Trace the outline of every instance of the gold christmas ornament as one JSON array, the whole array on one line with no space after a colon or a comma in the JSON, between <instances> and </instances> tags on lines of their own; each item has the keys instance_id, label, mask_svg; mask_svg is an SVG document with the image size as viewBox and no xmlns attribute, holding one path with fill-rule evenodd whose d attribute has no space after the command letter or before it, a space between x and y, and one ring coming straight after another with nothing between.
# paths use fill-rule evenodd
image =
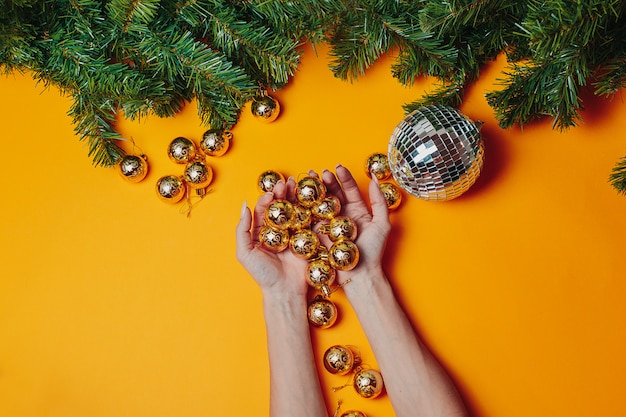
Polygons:
<instances>
[{"instance_id":1,"label":"gold christmas ornament","mask_svg":"<svg viewBox=\"0 0 626 417\"><path fill-rule=\"evenodd\" d=\"M263 192L269 192L273 191L274 187L279 180L286 181L283 175L277 172L272 170L268 170L260 174L258 178L257 185L259 189Z\"/></svg>"},{"instance_id":2,"label":"gold christmas ornament","mask_svg":"<svg viewBox=\"0 0 626 417\"><path fill-rule=\"evenodd\" d=\"M387 155L380 153L374 153L368 157L366 161L365 168L366 174L370 177L375 176L379 180L383 180L389 178L391 175L391 170L389 164Z\"/></svg>"},{"instance_id":3,"label":"gold christmas ornament","mask_svg":"<svg viewBox=\"0 0 626 417\"><path fill-rule=\"evenodd\" d=\"M275 99L266 93L264 91L263 93L253 98L251 105L251 111L254 117L258 120L268 123L272 122L278 118L280 111L280 103Z\"/></svg>"},{"instance_id":4,"label":"gold christmas ornament","mask_svg":"<svg viewBox=\"0 0 626 417\"><path fill-rule=\"evenodd\" d=\"M319 295L318 295L308 304L308 318L310 323L317 328L326 329L332 326L335 322L337 318L337 309L334 303L327 299Z\"/></svg>"},{"instance_id":5,"label":"gold christmas ornament","mask_svg":"<svg viewBox=\"0 0 626 417\"><path fill-rule=\"evenodd\" d=\"M302 229L294 232L290 239L290 248L293 254L304 259L310 259L316 254L320 245L320 241L316 233L308 229Z\"/></svg>"},{"instance_id":6,"label":"gold christmas ornament","mask_svg":"<svg viewBox=\"0 0 626 417\"><path fill-rule=\"evenodd\" d=\"M296 187L295 191L298 202L305 207L310 208L322 202L326 196L326 187L319 178L311 176L307 176L298 181Z\"/></svg>"},{"instance_id":7,"label":"gold christmas ornament","mask_svg":"<svg viewBox=\"0 0 626 417\"><path fill-rule=\"evenodd\" d=\"M353 382L353 387L359 395L365 398L377 398L382 392L384 386L382 376L377 370L371 369L360 369L355 374Z\"/></svg>"},{"instance_id":8,"label":"gold christmas ornament","mask_svg":"<svg viewBox=\"0 0 626 417\"><path fill-rule=\"evenodd\" d=\"M333 218L339 214L341 210L341 204L339 198L333 195L327 195L320 203L313 206L311 210L312 214L317 217L321 219L325 219L329 220Z\"/></svg>"},{"instance_id":9,"label":"gold christmas ornament","mask_svg":"<svg viewBox=\"0 0 626 417\"><path fill-rule=\"evenodd\" d=\"M180 201L184 197L186 188L183 181L180 177L171 175L161 177L156 184L156 188L157 194L161 200L165 202L174 204Z\"/></svg>"},{"instance_id":10,"label":"gold christmas ornament","mask_svg":"<svg viewBox=\"0 0 626 417\"><path fill-rule=\"evenodd\" d=\"M355 241L357 234L357 227L355 222L347 216L337 216L330 220L329 224L320 226L320 232L328 235L333 242L343 239Z\"/></svg>"},{"instance_id":11,"label":"gold christmas ornament","mask_svg":"<svg viewBox=\"0 0 626 417\"><path fill-rule=\"evenodd\" d=\"M321 291L327 296L330 294L330 285L332 285L336 278L336 271L331 266L329 262L323 259L316 259L309 262L307 265L305 276L308 284L312 287Z\"/></svg>"},{"instance_id":12,"label":"gold christmas ornament","mask_svg":"<svg viewBox=\"0 0 626 417\"><path fill-rule=\"evenodd\" d=\"M189 186L194 189L202 189L207 187L211 182L213 178L213 171L211 167L202 161L194 161L186 165L184 173L184 179Z\"/></svg>"},{"instance_id":13,"label":"gold christmas ornament","mask_svg":"<svg viewBox=\"0 0 626 417\"><path fill-rule=\"evenodd\" d=\"M339 417L368 417L363 412L356 410L349 410L347 411L342 413Z\"/></svg>"},{"instance_id":14,"label":"gold christmas ornament","mask_svg":"<svg viewBox=\"0 0 626 417\"><path fill-rule=\"evenodd\" d=\"M355 366L357 366L360 362L360 357L351 349L347 346L341 345L334 345L326 350L323 357L323 363L324 367L329 373L339 375L345 375L351 372Z\"/></svg>"},{"instance_id":15,"label":"gold christmas ornament","mask_svg":"<svg viewBox=\"0 0 626 417\"><path fill-rule=\"evenodd\" d=\"M137 183L141 181L146 177L148 170L147 158L143 155L139 156L131 155L125 155L117 165L117 172L127 181L133 183Z\"/></svg>"},{"instance_id":16,"label":"gold christmas ornament","mask_svg":"<svg viewBox=\"0 0 626 417\"><path fill-rule=\"evenodd\" d=\"M186 138L182 137L176 137L170 144L168 148L168 155L170 159L174 162L178 164L186 164L190 162L195 158L196 152L196 148L194 143L190 140Z\"/></svg>"},{"instance_id":17,"label":"gold christmas ornament","mask_svg":"<svg viewBox=\"0 0 626 417\"><path fill-rule=\"evenodd\" d=\"M328 260L331 266L336 269L342 271L347 271L353 269L357 264L359 260L359 250L355 243L349 240L341 239L333 243L333 244L328 251Z\"/></svg>"},{"instance_id":18,"label":"gold christmas ornament","mask_svg":"<svg viewBox=\"0 0 626 417\"><path fill-rule=\"evenodd\" d=\"M264 249L274 252L280 252L286 249L289 244L289 235L288 230L282 229L277 229L266 225L262 226L259 232L259 241Z\"/></svg>"},{"instance_id":19,"label":"gold christmas ornament","mask_svg":"<svg viewBox=\"0 0 626 417\"><path fill-rule=\"evenodd\" d=\"M387 206L389 211L393 211L400 206L402 199L402 194L399 187L392 183L386 182L379 184L380 189L386 201Z\"/></svg>"},{"instance_id":20,"label":"gold christmas ornament","mask_svg":"<svg viewBox=\"0 0 626 417\"><path fill-rule=\"evenodd\" d=\"M297 230L311 227L312 219L312 212L308 209L297 204L293 206L295 214L294 215L291 226L292 229Z\"/></svg>"},{"instance_id":21,"label":"gold christmas ornament","mask_svg":"<svg viewBox=\"0 0 626 417\"><path fill-rule=\"evenodd\" d=\"M205 132L200 143L200 148L205 155L217 157L224 155L228 149L233 136L231 131L220 129L210 129Z\"/></svg>"},{"instance_id":22,"label":"gold christmas ornament","mask_svg":"<svg viewBox=\"0 0 626 417\"><path fill-rule=\"evenodd\" d=\"M264 217L267 224L278 229L286 229L290 227L293 221L295 215L295 211L292 204L286 200L273 200L268 206L265 211Z\"/></svg>"}]
</instances>

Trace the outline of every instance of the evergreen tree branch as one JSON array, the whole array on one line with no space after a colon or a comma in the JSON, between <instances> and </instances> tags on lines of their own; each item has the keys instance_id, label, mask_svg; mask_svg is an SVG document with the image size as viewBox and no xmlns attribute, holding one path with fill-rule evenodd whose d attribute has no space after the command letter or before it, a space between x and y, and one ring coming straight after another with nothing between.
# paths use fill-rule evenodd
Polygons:
<instances>
[{"instance_id":1,"label":"evergreen tree branch","mask_svg":"<svg viewBox=\"0 0 626 417\"><path fill-rule=\"evenodd\" d=\"M626 195L626 156L623 156L618 162L612 170L611 174L609 176L609 181L612 186L617 190L617 192L623 195Z\"/></svg>"}]
</instances>

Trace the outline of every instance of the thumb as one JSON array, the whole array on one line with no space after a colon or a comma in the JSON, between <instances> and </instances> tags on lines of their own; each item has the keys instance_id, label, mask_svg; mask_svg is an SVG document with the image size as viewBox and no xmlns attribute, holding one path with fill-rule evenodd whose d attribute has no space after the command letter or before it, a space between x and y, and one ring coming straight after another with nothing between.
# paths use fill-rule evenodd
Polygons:
<instances>
[{"instance_id":1,"label":"thumb","mask_svg":"<svg viewBox=\"0 0 626 417\"><path fill-rule=\"evenodd\" d=\"M386 200L381 190L380 189L378 180L376 176L372 175L372 179L369 184L369 197L371 206L373 222L377 222L383 220L388 222L388 209Z\"/></svg>"}]
</instances>

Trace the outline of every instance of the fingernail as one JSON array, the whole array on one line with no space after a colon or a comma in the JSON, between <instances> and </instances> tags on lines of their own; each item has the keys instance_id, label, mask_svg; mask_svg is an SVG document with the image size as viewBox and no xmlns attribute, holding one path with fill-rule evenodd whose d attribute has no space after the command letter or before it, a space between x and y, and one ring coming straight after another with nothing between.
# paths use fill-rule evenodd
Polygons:
<instances>
[{"instance_id":1,"label":"fingernail","mask_svg":"<svg viewBox=\"0 0 626 417\"><path fill-rule=\"evenodd\" d=\"M243 217L246 211L247 207L247 201L244 201L242 206L241 209L240 218L244 218Z\"/></svg>"}]
</instances>

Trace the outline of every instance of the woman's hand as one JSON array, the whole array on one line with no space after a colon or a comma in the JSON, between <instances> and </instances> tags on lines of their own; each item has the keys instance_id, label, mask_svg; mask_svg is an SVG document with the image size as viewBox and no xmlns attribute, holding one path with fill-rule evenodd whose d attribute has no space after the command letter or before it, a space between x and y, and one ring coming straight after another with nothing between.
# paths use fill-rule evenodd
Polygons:
<instances>
[{"instance_id":1,"label":"woman's hand","mask_svg":"<svg viewBox=\"0 0 626 417\"><path fill-rule=\"evenodd\" d=\"M279 294L289 296L296 295L306 297L308 286L305 279L306 260L301 259L292 254L289 248L279 253L274 253L262 248L259 242L259 230L263 226L265 210L274 199L285 199L293 201L295 186L294 178L289 178L286 183L279 181L275 186L273 192L268 192L260 196L254 209L254 218L248 207L244 204L240 220L236 230L237 242L236 256L239 261L255 280L265 294Z\"/></svg>"}]
</instances>

